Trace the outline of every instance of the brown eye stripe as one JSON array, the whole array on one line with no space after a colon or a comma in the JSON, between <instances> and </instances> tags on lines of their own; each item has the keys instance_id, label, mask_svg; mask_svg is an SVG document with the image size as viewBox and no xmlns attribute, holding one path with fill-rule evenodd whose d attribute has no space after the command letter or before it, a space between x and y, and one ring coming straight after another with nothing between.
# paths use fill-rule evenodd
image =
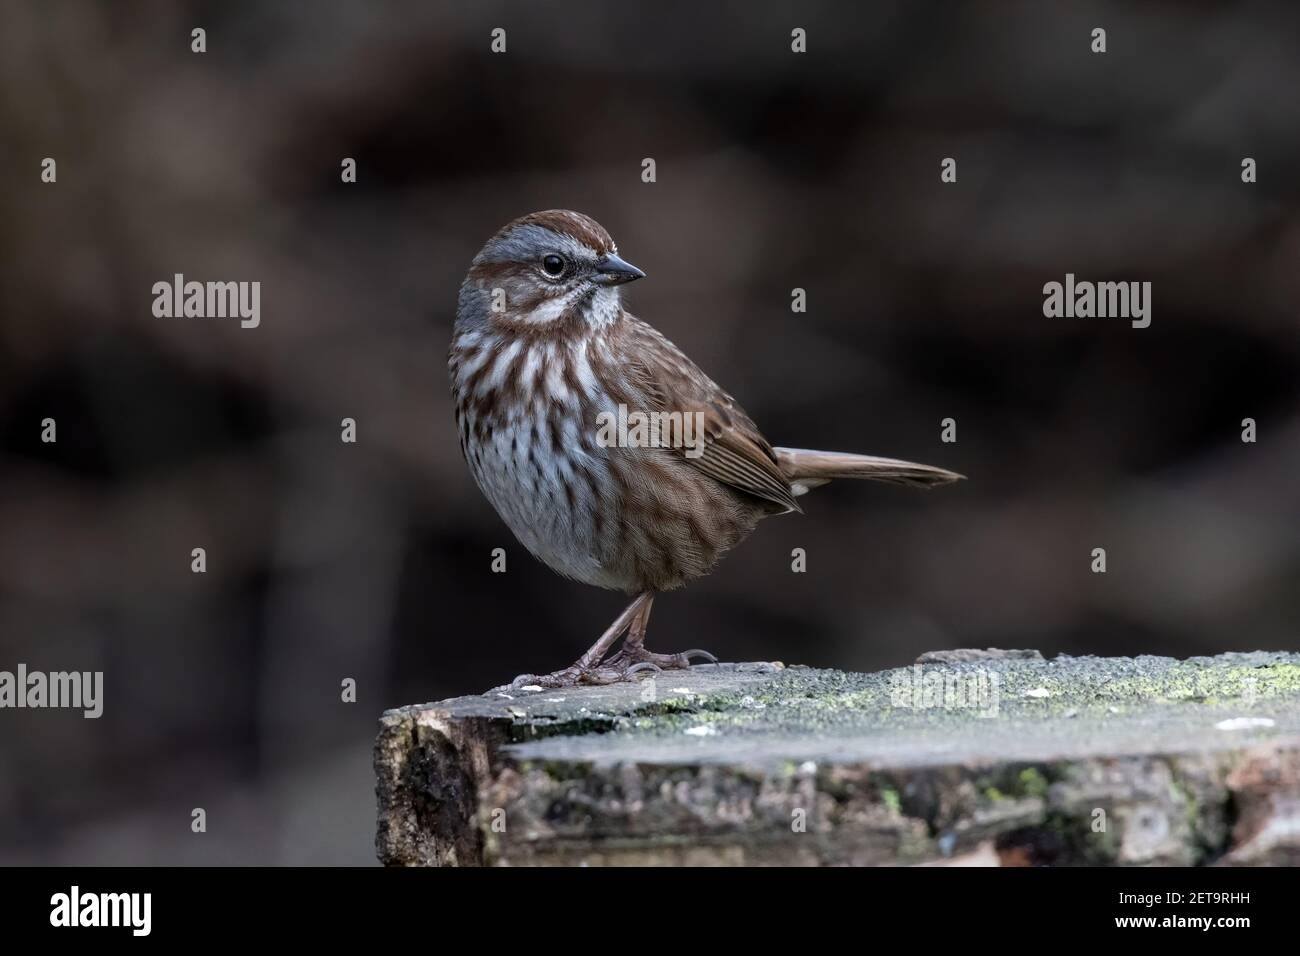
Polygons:
<instances>
[{"instance_id":1,"label":"brown eye stripe","mask_svg":"<svg viewBox=\"0 0 1300 956\"><path fill-rule=\"evenodd\" d=\"M471 267L468 274L470 278L483 282L491 282L520 272L519 264L511 262L490 261L474 263Z\"/></svg>"}]
</instances>

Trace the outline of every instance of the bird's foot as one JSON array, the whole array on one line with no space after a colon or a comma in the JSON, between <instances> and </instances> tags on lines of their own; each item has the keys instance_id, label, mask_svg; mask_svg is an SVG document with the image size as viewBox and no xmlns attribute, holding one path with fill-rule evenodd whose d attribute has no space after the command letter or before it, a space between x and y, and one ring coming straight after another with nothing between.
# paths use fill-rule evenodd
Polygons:
<instances>
[{"instance_id":1,"label":"bird's foot","mask_svg":"<svg viewBox=\"0 0 1300 956\"><path fill-rule=\"evenodd\" d=\"M673 654L660 654L649 651L642 645L626 645L604 665L623 669L624 673L629 675L642 669L655 671L666 670L685 669L690 667L694 659L702 659L707 663L718 663L717 658L708 651L701 649L691 649Z\"/></svg>"},{"instance_id":2,"label":"bird's foot","mask_svg":"<svg viewBox=\"0 0 1300 956\"><path fill-rule=\"evenodd\" d=\"M571 688L583 685L603 685L617 682L625 677L623 670L613 668L607 665L596 665L585 667L575 664L558 671L543 675L523 674L515 678L508 686L512 690L536 688L546 689Z\"/></svg>"},{"instance_id":3,"label":"bird's foot","mask_svg":"<svg viewBox=\"0 0 1300 956\"><path fill-rule=\"evenodd\" d=\"M519 690L534 687L545 689L570 688L582 685L604 685L626 680L639 680L641 675L658 673L663 671L689 668L693 660L702 659L709 663L717 663L717 658L706 650L692 649L674 654L656 654L638 645L624 648L603 663L584 667L576 663L558 671L543 675L527 674L519 675L508 685L510 689Z\"/></svg>"}]
</instances>

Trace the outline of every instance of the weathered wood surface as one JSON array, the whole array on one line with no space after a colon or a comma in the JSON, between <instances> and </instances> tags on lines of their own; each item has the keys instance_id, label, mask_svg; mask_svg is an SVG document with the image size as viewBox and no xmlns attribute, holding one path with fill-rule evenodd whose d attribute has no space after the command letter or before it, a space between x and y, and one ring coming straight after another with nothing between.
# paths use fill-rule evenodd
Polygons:
<instances>
[{"instance_id":1,"label":"weathered wood surface","mask_svg":"<svg viewBox=\"0 0 1300 956\"><path fill-rule=\"evenodd\" d=\"M386 712L376 744L379 858L400 865L731 864L1300 864L1300 654L1229 654L1211 658L1040 658L1032 652L927 654L916 667L866 674L755 664L701 666L640 682L562 691L498 691Z\"/></svg>"}]
</instances>

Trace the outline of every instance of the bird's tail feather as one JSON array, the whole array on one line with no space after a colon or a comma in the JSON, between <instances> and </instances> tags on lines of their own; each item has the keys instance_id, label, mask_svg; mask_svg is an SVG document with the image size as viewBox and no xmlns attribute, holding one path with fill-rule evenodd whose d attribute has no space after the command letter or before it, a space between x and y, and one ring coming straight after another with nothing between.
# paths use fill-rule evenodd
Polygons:
<instances>
[{"instance_id":1,"label":"bird's tail feather","mask_svg":"<svg viewBox=\"0 0 1300 956\"><path fill-rule=\"evenodd\" d=\"M849 453L787 448L774 448L780 466L798 494L837 478L866 479L916 487L934 487L963 479L965 476L944 468L895 459Z\"/></svg>"}]
</instances>

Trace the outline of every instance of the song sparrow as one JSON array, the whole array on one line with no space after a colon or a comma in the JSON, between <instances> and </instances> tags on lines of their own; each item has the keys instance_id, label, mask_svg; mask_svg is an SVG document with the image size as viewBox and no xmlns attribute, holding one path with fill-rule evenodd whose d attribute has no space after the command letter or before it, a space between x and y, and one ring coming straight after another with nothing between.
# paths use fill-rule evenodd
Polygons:
<instances>
[{"instance_id":1,"label":"song sparrow","mask_svg":"<svg viewBox=\"0 0 1300 956\"><path fill-rule=\"evenodd\" d=\"M834 478L863 478L919 486L946 484L963 476L940 468L875 456L772 447L739 405L658 331L622 309L619 286L645 274L619 257L611 235L590 217L567 210L550 210L527 215L503 227L476 256L461 287L448 365L462 450L478 485L519 541L536 557L563 576L636 596L592 647L572 665L549 675L523 675L515 680L552 687L616 681L644 669L687 667L693 658L714 659L702 650L656 655L644 645L653 596L704 575L765 516L800 511L797 496ZM661 426L677 420L701 422L704 431L692 444L645 440L620 444L600 440L598 424L620 407L624 412L659 413ZM628 635L617 656L605 657L624 631Z\"/></svg>"}]
</instances>

